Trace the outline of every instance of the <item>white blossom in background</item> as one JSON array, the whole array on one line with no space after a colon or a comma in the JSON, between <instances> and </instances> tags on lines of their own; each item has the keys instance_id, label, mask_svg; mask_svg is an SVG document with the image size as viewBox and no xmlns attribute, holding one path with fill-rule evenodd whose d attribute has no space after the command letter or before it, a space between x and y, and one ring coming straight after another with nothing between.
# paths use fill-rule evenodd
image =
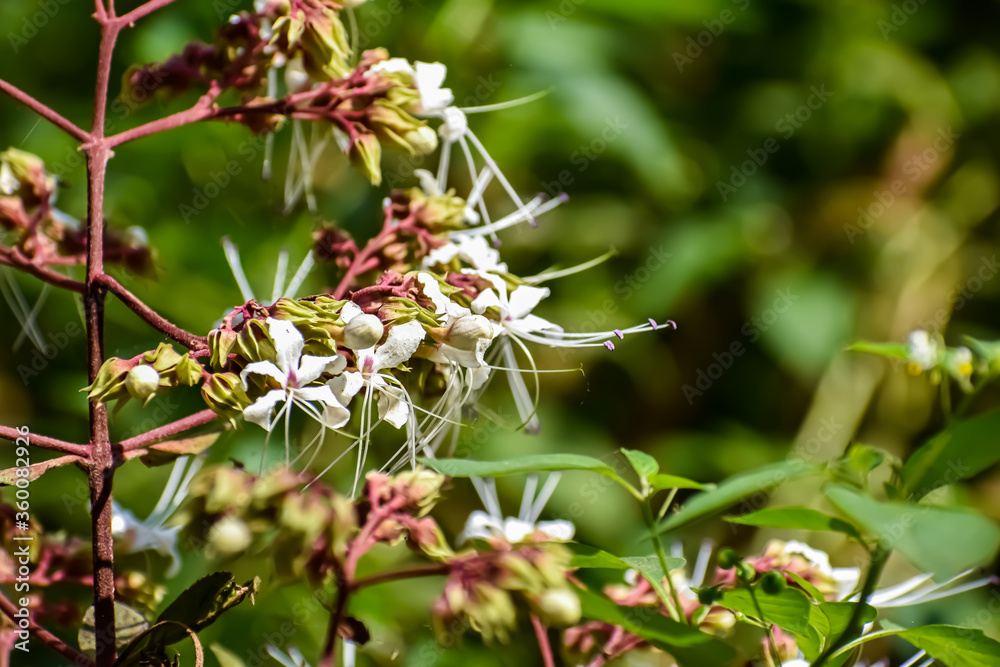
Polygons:
<instances>
[{"instance_id":1,"label":"white blossom in background","mask_svg":"<svg viewBox=\"0 0 1000 667\"><path fill-rule=\"evenodd\" d=\"M916 373L926 371L935 367L938 363L939 351L938 344L926 330L916 330L910 333L908 340L908 357L911 363L911 370Z\"/></svg>"},{"instance_id":2,"label":"white blossom in background","mask_svg":"<svg viewBox=\"0 0 1000 667\"><path fill-rule=\"evenodd\" d=\"M534 533L539 531L554 541L570 541L575 533L575 527L572 522L565 520L539 521L539 517L561 478L561 473L555 472L549 475L541 489L535 494L539 479L537 474L528 475L518 516L514 517L504 517L499 501L494 479L471 478L477 492L487 511L476 510L471 513L457 540L460 545L471 539L489 539L493 537L502 537L512 544L521 542Z\"/></svg>"},{"instance_id":3,"label":"white blossom in background","mask_svg":"<svg viewBox=\"0 0 1000 667\"><path fill-rule=\"evenodd\" d=\"M128 553L134 553L151 550L170 558L171 563L166 573L167 578L175 577L181 569L181 560L178 549L178 536L181 526L166 527L166 523L187 496L190 483L203 464L200 457L182 456L175 461L168 480L154 509L145 520L140 520L130 511L125 509L116 502L112 500L112 533L116 542L116 548Z\"/></svg>"},{"instance_id":4,"label":"white blossom in background","mask_svg":"<svg viewBox=\"0 0 1000 667\"><path fill-rule=\"evenodd\" d=\"M222 242L227 262L233 274L241 293L244 303L255 300L262 305L269 305L281 298L294 298L302 284L314 266L315 262L312 251L308 251L302 262L290 280L286 285L288 266L288 252L284 248L279 252L273 287L271 293L270 300L266 302L262 298L257 298L249 283L241 262L238 247L227 237L223 237Z\"/></svg>"}]
</instances>

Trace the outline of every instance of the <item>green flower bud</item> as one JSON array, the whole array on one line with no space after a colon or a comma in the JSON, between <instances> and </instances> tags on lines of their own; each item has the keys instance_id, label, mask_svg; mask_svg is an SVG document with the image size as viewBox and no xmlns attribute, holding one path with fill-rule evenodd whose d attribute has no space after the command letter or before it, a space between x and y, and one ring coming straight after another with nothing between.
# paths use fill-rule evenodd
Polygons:
<instances>
[{"instance_id":1,"label":"green flower bud","mask_svg":"<svg viewBox=\"0 0 1000 667\"><path fill-rule=\"evenodd\" d=\"M170 344L160 343L156 349L145 353L144 358L146 362L152 365L154 369L162 373L174 368L181 360L181 355L176 352Z\"/></svg>"},{"instance_id":2,"label":"green flower bud","mask_svg":"<svg viewBox=\"0 0 1000 667\"><path fill-rule=\"evenodd\" d=\"M438 138L436 132L428 126L424 126L408 132L403 136L404 141L412 147L412 151L421 155L427 155L435 151L438 146Z\"/></svg>"},{"instance_id":3,"label":"green flower bud","mask_svg":"<svg viewBox=\"0 0 1000 667\"><path fill-rule=\"evenodd\" d=\"M698 600L702 605L709 606L713 605L721 596L721 593L718 587L705 587L707 588L702 588L697 591Z\"/></svg>"},{"instance_id":4,"label":"green flower bud","mask_svg":"<svg viewBox=\"0 0 1000 667\"><path fill-rule=\"evenodd\" d=\"M357 315L344 327L343 336L344 345L353 350L360 350L372 347L384 336L384 325L378 317L368 314Z\"/></svg>"},{"instance_id":5,"label":"green flower bud","mask_svg":"<svg viewBox=\"0 0 1000 667\"><path fill-rule=\"evenodd\" d=\"M246 523L234 516L227 516L214 524L208 531L208 541L211 547L222 557L234 556L242 553L249 547L252 541L252 534Z\"/></svg>"},{"instance_id":6,"label":"green flower bud","mask_svg":"<svg viewBox=\"0 0 1000 667\"><path fill-rule=\"evenodd\" d=\"M738 578L746 582L752 581L756 574L756 571L752 565L744 561L740 561L736 566L736 573Z\"/></svg>"},{"instance_id":7,"label":"green flower bud","mask_svg":"<svg viewBox=\"0 0 1000 667\"><path fill-rule=\"evenodd\" d=\"M131 369L128 373L125 380L125 386L129 394L133 397L141 400L145 400L151 398L160 386L160 375L155 368L149 365L141 364Z\"/></svg>"},{"instance_id":8,"label":"green flower bud","mask_svg":"<svg viewBox=\"0 0 1000 667\"><path fill-rule=\"evenodd\" d=\"M215 329L208 334L208 344L210 352L210 363L213 368L222 369L229 361L228 356L232 350L237 340L237 334L233 331L229 329Z\"/></svg>"},{"instance_id":9,"label":"green flower bud","mask_svg":"<svg viewBox=\"0 0 1000 667\"><path fill-rule=\"evenodd\" d=\"M539 615L546 624L555 627L567 627L578 623L581 617L581 603L579 597L568 588L558 588L545 591L540 597L537 604Z\"/></svg>"},{"instance_id":10,"label":"green flower bud","mask_svg":"<svg viewBox=\"0 0 1000 667\"><path fill-rule=\"evenodd\" d=\"M353 165L367 177L373 186L381 185L382 178L380 162L381 158L381 146L377 138L370 134L363 134L354 141L349 148L348 155Z\"/></svg>"},{"instance_id":11,"label":"green flower bud","mask_svg":"<svg viewBox=\"0 0 1000 667\"><path fill-rule=\"evenodd\" d=\"M204 370L200 363L191 358L189 353L185 353L181 358L174 370L174 374L178 383L190 386L194 386L199 382L202 377Z\"/></svg>"},{"instance_id":12,"label":"green flower bud","mask_svg":"<svg viewBox=\"0 0 1000 667\"><path fill-rule=\"evenodd\" d=\"M130 369L129 363L121 359L112 357L105 361L102 365L93 383L81 391L88 391L88 399L94 402L103 403L116 399L129 397L129 393L125 386L126 377Z\"/></svg>"},{"instance_id":13,"label":"green flower bud","mask_svg":"<svg viewBox=\"0 0 1000 667\"><path fill-rule=\"evenodd\" d=\"M242 414L243 410L251 403L237 374L231 373L215 373L202 386L202 396L208 406L215 411L226 418L233 419Z\"/></svg>"},{"instance_id":14,"label":"green flower bud","mask_svg":"<svg viewBox=\"0 0 1000 667\"><path fill-rule=\"evenodd\" d=\"M726 548L721 550L718 557L718 567L725 570L733 569L742 559L736 551L730 548Z\"/></svg>"},{"instance_id":15,"label":"green flower bud","mask_svg":"<svg viewBox=\"0 0 1000 667\"><path fill-rule=\"evenodd\" d=\"M779 595L787 586L787 582L785 577L782 573L775 571L771 571L764 574L760 583L762 590L769 595Z\"/></svg>"}]
</instances>

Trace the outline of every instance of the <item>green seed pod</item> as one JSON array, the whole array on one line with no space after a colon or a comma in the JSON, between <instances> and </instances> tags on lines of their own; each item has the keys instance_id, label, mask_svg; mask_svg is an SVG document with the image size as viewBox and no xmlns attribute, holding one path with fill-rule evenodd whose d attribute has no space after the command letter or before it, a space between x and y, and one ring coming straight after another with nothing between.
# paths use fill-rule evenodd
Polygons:
<instances>
[{"instance_id":1,"label":"green seed pod","mask_svg":"<svg viewBox=\"0 0 1000 667\"><path fill-rule=\"evenodd\" d=\"M760 583L762 590L769 595L779 595L787 586L787 582L784 575L776 571L771 571L764 574Z\"/></svg>"},{"instance_id":2,"label":"green seed pod","mask_svg":"<svg viewBox=\"0 0 1000 667\"><path fill-rule=\"evenodd\" d=\"M159 387L160 379L160 375L155 368L149 365L141 364L132 368L128 373L125 379L125 385L126 389L131 396L140 400L146 400L153 396Z\"/></svg>"},{"instance_id":3,"label":"green seed pod","mask_svg":"<svg viewBox=\"0 0 1000 667\"><path fill-rule=\"evenodd\" d=\"M718 557L718 567L725 570L733 569L742 559L736 551L730 548L726 548L721 550Z\"/></svg>"}]
</instances>

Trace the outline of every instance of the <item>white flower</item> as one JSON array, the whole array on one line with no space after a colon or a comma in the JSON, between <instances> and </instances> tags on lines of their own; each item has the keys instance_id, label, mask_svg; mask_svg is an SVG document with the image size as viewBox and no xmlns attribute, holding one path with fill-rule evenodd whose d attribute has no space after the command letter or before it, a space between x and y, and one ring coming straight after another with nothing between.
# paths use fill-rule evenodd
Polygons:
<instances>
[{"instance_id":1,"label":"white flower","mask_svg":"<svg viewBox=\"0 0 1000 667\"><path fill-rule=\"evenodd\" d=\"M487 512L476 510L471 513L462 532L457 538L459 545L471 539L487 539L498 536L502 537L512 544L521 542L536 532L541 532L554 541L569 541L574 537L575 526L568 520L538 521L538 518L560 479L561 473L556 472L550 474L536 498L535 493L539 477L534 474L528 476L518 517L504 517L500 507L494 481L491 477L484 480L477 478L471 478Z\"/></svg>"},{"instance_id":2,"label":"white flower","mask_svg":"<svg viewBox=\"0 0 1000 667\"><path fill-rule=\"evenodd\" d=\"M20 184L8 162L2 162L0 165L0 193L7 195L13 195L19 189Z\"/></svg>"},{"instance_id":3,"label":"white flower","mask_svg":"<svg viewBox=\"0 0 1000 667\"><path fill-rule=\"evenodd\" d=\"M506 263L501 262L499 252L488 244L485 238L479 235L461 237L456 241L451 242L431 251L424 259L424 266L429 267L450 262L456 257L472 266L475 271L506 273L508 269Z\"/></svg>"},{"instance_id":4,"label":"white flower","mask_svg":"<svg viewBox=\"0 0 1000 667\"><path fill-rule=\"evenodd\" d=\"M116 549L121 549L126 552L137 552L153 550L171 559L171 564L166 573L168 579L177 575L181 567L181 561L177 545L180 526L165 527L165 523L186 497L191 480L201 467L202 463L200 457L180 456L175 462L167 483L154 509L146 519L141 521L130 511L123 508L116 502L112 500L112 533L116 540Z\"/></svg>"},{"instance_id":5,"label":"white flower","mask_svg":"<svg viewBox=\"0 0 1000 667\"><path fill-rule=\"evenodd\" d=\"M447 73L447 67L440 63L426 63L417 61L415 65L414 78L415 84L420 96L421 101L418 113L429 114L443 111L451 105L454 100L454 96L451 90L442 87Z\"/></svg>"},{"instance_id":6,"label":"white flower","mask_svg":"<svg viewBox=\"0 0 1000 667\"><path fill-rule=\"evenodd\" d=\"M328 428L338 428L348 422L351 413L338 400L328 385L309 386L325 372L340 373L346 365L346 359L341 355L326 357L303 355L304 341L302 336L290 322L268 318L267 323L270 336L276 349L277 363L263 361L250 363L240 374L244 384L249 374L271 377L279 382L280 388L269 391L244 410L244 418L270 432L282 415L288 413L289 404L297 405L318 421ZM278 403L283 404L277 416L272 420L273 410ZM313 402L322 404L325 408L321 415Z\"/></svg>"},{"instance_id":7,"label":"white flower","mask_svg":"<svg viewBox=\"0 0 1000 667\"><path fill-rule=\"evenodd\" d=\"M909 335L908 356L910 360L917 372L929 370L937 365L938 357L938 348L937 343L927 331L921 330L915 330Z\"/></svg>"}]
</instances>

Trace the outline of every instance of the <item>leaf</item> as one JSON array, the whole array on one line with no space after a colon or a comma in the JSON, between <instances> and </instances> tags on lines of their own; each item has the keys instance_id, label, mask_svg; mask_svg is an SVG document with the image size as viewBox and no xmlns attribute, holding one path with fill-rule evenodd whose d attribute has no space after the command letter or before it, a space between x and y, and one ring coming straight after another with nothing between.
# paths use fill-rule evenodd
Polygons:
<instances>
[{"instance_id":1,"label":"leaf","mask_svg":"<svg viewBox=\"0 0 1000 667\"><path fill-rule=\"evenodd\" d=\"M234 653L218 643L213 643L209 647L221 667L246 667L246 663L238 656Z\"/></svg>"},{"instance_id":2,"label":"leaf","mask_svg":"<svg viewBox=\"0 0 1000 667\"><path fill-rule=\"evenodd\" d=\"M764 613L764 621L776 625L789 633L803 635L809 632L810 601L804 593L795 588L787 587L775 595L765 594L758 585L754 590L754 596L761 609L759 613L748 589L740 588L725 591L715 604L744 614L754 618L760 618L760 613Z\"/></svg>"},{"instance_id":3,"label":"leaf","mask_svg":"<svg viewBox=\"0 0 1000 667\"><path fill-rule=\"evenodd\" d=\"M674 605L670 595L663 584L665 574L657 556L648 556L646 557L625 557L620 559L644 577L651 585L668 608ZM684 566L684 559L667 559L667 567L671 570Z\"/></svg>"},{"instance_id":4,"label":"leaf","mask_svg":"<svg viewBox=\"0 0 1000 667\"><path fill-rule=\"evenodd\" d=\"M0 486L11 486L15 484L18 479L26 479L30 482L37 480L39 477L50 469L67 465L81 463L86 460L80 456L72 455L66 455L27 466L28 474L26 477L18 477L16 474L19 468L11 468L0 471Z\"/></svg>"},{"instance_id":5,"label":"leaf","mask_svg":"<svg viewBox=\"0 0 1000 667\"><path fill-rule=\"evenodd\" d=\"M847 654L866 642L891 636L899 636L938 660L948 667L977 667L1000 664L1000 642L986 636L981 630L947 625L930 625L908 629L883 622L883 627L890 628L878 632L870 633L847 644L836 651L832 657Z\"/></svg>"},{"instance_id":6,"label":"leaf","mask_svg":"<svg viewBox=\"0 0 1000 667\"><path fill-rule=\"evenodd\" d=\"M650 477L649 481L654 490L673 489L692 489L703 490L715 487L714 486L704 484L682 477L662 473L656 474Z\"/></svg>"},{"instance_id":7,"label":"leaf","mask_svg":"<svg viewBox=\"0 0 1000 667\"><path fill-rule=\"evenodd\" d=\"M419 463L451 477L499 477L533 472L577 470L591 471L605 476L621 484L635 496L640 497L638 491L629 483L618 475L610 465L598 459L586 456L573 454L539 454L498 461L478 461L467 459L441 459L419 458Z\"/></svg>"},{"instance_id":8,"label":"leaf","mask_svg":"<svg viewBox=\"0 0 1000 667\"><path fill-rule=\"evenodd\" d=\"M1000 546L1000 528L987 518L972 512L958 509L898 502L880 502L847 485L831 484L824 491L831 502L858 525L878 537L879 547L883 549L895 549L908 558L917 568L940 577L953 577L968 568L992 559Z\"/></svg>"},{"instance_id":9,"label":"leaf","mask_svg":"<svg viewBox=\"0 0 1000 667\"><path fill-rule=\"evenodd\" d=\"M967 420L958 422L935 436L913 453L902 467L901 477L908 490L920 498L935 489L973 476L989 468L1000 460L1000 447L996 447L996 435L1000 430L1000 411L992 411Z\"/></svg>"},{"instance_id":10,"label":"leaf","mask_svg":"<svg viewBox=\"0 0 1000 667\"><path fill-rule=\"evenodd\" d=\"M138 612L123 603L114 602L114 609L116 636L116 647L121 648L148 629L148 624L145 618ZM92 605L85 613L81 627L78 633L78 643L81 651L93 658L96 654L97 633L95 627L95 609Z\"/></svg>"},{"instance_id":11,"label":"leaf","mask_svg":"<svg viewBox=\"0 0 1000 667\"><path fill-rule=\"evenodd\" d=\"M189 632L196 633L213 623L222 614L240 603L248 596L253 596L259 588L260 580L256 577L242 585L236 584L234 576L226 572L217 572L203 578L181 593L159 616L153 626L129 643L121 653L114 667L127 667L138 664L146 654L159 655L168 646L183 640L189 636Z\"/></svg>"},{"instance_id":12,"label":"leaf","mask_svg":"<svg viewBox=\"0 0 1000 667\"><path fill-rule=\"evenodd\" d=\"M860 341L852 344L847 347L847 351L861 352L868 353L890 358L906 360L909 359L909 349L908 345L900 343L879 343Z\"/></svg>"},{"instance_id":13,"label":"leaf","mask_svg":"<svg viewBox=\"0 0 1000 667\"><path fill-rule=\"evenodd\" d=\"M180 456L200 454L216 442L221 435L222 430L197 436L154 444L146 448L147 452L139 458L147 467L153 467L171 463Z\"/></svg>"},{"instance_id":14,"label":"leaf","mask_svg":"<svg viewBox=\"0 0 1000 667\"><path fill-rule=\"evenodd\" d=\"M581 602L583 616L622 627L627 631L644 639L654 646L668 652L683 667L723 667L731 664L736 654L732 648L708 634L663 616L656 607L622 607L604 597L585 589L577 589Z\"/></svg>"},{"instance_id":15,"label":"leaf","mask_svg":"<svg viewBox=\"0 0 1000 667\"><path fill-rule=\"evenodd\" d=\"M860 541L861 539L856 528L849 523L816 510L799 507L783 507L781 508L768 508L745 515L725 517L725 521L746 525L783 529L838 532L846 534Z\"/></svg>"},{"instance_id":16,"label":"leaf","mask_svg":"<svg viewBox=\"0 0 1000 667\"><path fill-rule=\"evenodd\" d=\"M821 469L797 459L767 465L752 471L734 476L720 483L715 489L695 495L677 512L669 517L654 529L653 535L660 535L724 510L745 497L767 490L771 490L789 481L818 473Z\"/></svg>"},{"instance_id":17,"label":"leaf","mask_svg":"<svg viewBox=\"0 0 1000 667\"><path fill-rule=\"evenodd\" d=\"M649 480L654 475L659 471L659 465L656 459L642 451L626 449L622 448L620 451L627 459L638 476L640 486L643 496L648 497L654 490Z\"/></svg>"}]
</instances>

